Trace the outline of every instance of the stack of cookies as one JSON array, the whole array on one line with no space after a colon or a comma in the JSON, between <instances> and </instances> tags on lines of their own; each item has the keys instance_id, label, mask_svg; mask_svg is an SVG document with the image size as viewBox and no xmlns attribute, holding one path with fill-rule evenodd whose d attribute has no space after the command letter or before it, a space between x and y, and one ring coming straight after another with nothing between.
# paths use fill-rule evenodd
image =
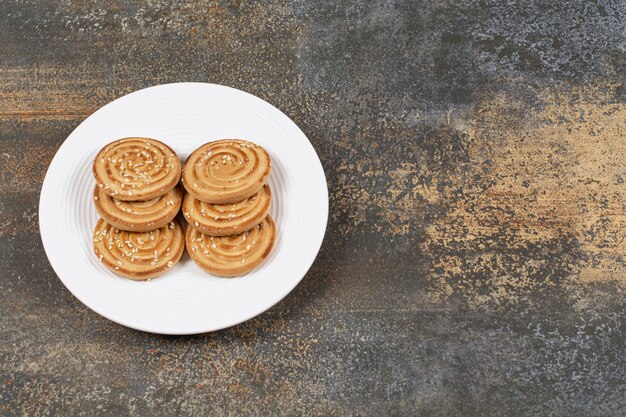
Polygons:
<instances>
[{"instance_id":1,"label":"stack of cookies","mask_svg":"<svg viewBox=\"0 0 626 417\"><path fill-rule=\"evenodd\" d=\"M98 154L93 164L93 172L96 182L93 199L100 218L94 230L94 251L99 260L114 273L135 280L145 280L164 274L179 261L184 249L184 233L181 223L175 219L182 202L182 193L177 186L181 175L181 161L172 149L158 140L143 138L124 138L106 145Z\"/></svg>"},{"instance_id":2,"label":"stack of cookies","mask_svg":"<svg viewBox=\"0 0 626 417\"><path fill-rule=\"evenodd\" d=\"M276 230L274 222L269 214L271 199L271 191L267 183L271 168L271 162L268 154L262 147L248 141L227 139L208 143L195 150L186 161L182 176L183 185L187 191L183 201L183 214L189 225L186 234L187 250L194 261L203 269L211 274L228 277L244 275L262 263L269 255L273 247L276 235Z\"/></svg>"}]
</instances>

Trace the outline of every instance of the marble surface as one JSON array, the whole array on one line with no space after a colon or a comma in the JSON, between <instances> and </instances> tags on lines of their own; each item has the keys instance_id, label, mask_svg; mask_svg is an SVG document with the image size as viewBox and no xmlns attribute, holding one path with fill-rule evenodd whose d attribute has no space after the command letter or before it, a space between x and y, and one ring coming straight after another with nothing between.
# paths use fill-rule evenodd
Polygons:
<instances>
[{"instance_id":1,"label":"marble surface","mask_svg":"<svg viewBox=\"0 0 626 417\"><path fill-rule=\"evenodd\" d=\"M318 2L53 1L9 0L0 6L0 416L131 415L218 415L623 416L626 412L626 184L625 8L624 1L518 1L469 0ZM68 134L93 111L117 97L146 86L179 81L213 82L242 89L269 101L293 119L310 138L328 174L330 216L326 238L314 266L293 293L265 314L233 328L199 337L165 337L129 330L99 317L77 301L59 282L45 256L38 231L38 197L47 166Z\"/></svg>"}]
</instances>

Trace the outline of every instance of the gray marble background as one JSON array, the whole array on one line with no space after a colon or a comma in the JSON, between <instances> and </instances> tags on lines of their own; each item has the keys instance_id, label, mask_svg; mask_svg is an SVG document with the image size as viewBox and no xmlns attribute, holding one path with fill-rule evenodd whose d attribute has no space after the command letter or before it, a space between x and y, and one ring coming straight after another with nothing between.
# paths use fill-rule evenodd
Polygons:
<instances>
[{"instance_id":1,"label":"gray marble background","mask_svg":"<svg viewBox=\"0 0 626 417\"><path fill-rule=\"evenodd\" d=\"M626 169L625 40L626 6L623 1L499 1L489 0L262 2L113 1L109 2L10 0L0 3L0 416L304 415L537 416L624 416L626 412L626 341L624 290L626 286ZM326 170L330 194L330 218L324 246L306 278L287 298L263 315L231 329L201 336L165 337L129 330L101 318L77 301L62 285L48 263L38 234L38 195L48 165L61 143L89 114L115 98L146 86L179 81L213 82L242 89L269 101L291 117L310 138Z\"/></svg>"}]
</instances>

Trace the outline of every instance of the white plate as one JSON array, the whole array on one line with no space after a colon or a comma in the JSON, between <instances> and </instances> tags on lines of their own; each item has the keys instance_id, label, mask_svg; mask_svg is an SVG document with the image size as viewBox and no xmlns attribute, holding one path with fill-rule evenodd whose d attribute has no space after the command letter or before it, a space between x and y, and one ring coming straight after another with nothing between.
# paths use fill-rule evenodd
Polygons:
<instances>
[{"instance_id":1,"label":"white plate","mask_svg":"<svg viewBox=\"0 0 626 417\"><path fill-rule=\"evenodd\" d=\"M44 247L51 264L60 279L73 295L98 314L125 326L149 332L165 334L192 334L214 331L238 324L267 310L287 295L303 278L316 257L324 236L328 214L328 192L323 168L314 149L304 134L285 114L261 99L236 89L212 84L196 83L178 83L147 88L122 97L101 108L79 125L61 146L49 167L41 192L39 213L40 229ZM150 137L163 141L175 150L183 160L197 147L209 141L225 138L243 138L261 144L272 157L272 170L269 182L273 192L271 213L277 224L276 244L272 254L261 267L243 277L230 279L214 277L204 272L185 254L180 263L165 275L147 282L137 282L116 276L98 262L92 251L92 231L98 218L91 197L95 185L91 169L93 159L104 145L116 139L129 136Z\"/></svg>"}]
</instances>

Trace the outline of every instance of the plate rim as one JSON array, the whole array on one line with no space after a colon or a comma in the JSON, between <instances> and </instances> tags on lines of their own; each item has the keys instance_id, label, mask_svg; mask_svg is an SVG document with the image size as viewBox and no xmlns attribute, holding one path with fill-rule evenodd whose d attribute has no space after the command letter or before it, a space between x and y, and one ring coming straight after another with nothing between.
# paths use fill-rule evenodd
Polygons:
<instances>
[{"instance_id":1,"label":"plate rim","mask_svg":"<svg viewBox=\"0 0 626 417\"><path fill-rule=\"evenodd\" d=\"M118 97L110 101L96 110L80 122L64 140L55 153L47 168L41 187L37 210L40 236L46 257L56 276L70 293L75 298L83 305L100 316L124 327L148 333L175 336L204 334L221 330L236 326L260 315L269 310L280 302L295 289L307 275L318 256L325 238L328 226L329 210L329 203L328 182L324 168L319 155L306 135L292 119L274 105L255 95L237 88L220 84L201 82L174 82L154 85L136 90ZM258 311L253 312L245 318L225 325L192 331L160 331L122 322L91 306L80 296L74 292L58 272L57 268L48 255L50 242L46 243L45 233L42 224L42 204L47 194L47 186L50 182L50 169L57 159L62 150L68 146L68 141L79 127L117 101L131 95L153 89L166 88L175 88L179 86L190 86L207 87L228 90L237 94L242 94L249 99L258 102L281 115L304 137L314 156L322 175L324 200L323 205L323 232L315 249L315 255L306 267L302 276L298 279L282 294L278 297L276 301Z\"/></svg>"}]
</instances>

